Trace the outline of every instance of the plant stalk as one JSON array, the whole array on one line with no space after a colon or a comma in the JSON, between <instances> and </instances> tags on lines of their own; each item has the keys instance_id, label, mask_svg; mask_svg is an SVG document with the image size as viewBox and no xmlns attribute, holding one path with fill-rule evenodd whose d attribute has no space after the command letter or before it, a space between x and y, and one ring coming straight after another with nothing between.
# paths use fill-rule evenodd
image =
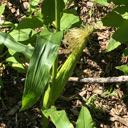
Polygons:
<instances>
[{"instance_id":1,"label":"plant stalk","mask_svg":"<svg viewBox=\"0 0 128 128\"><path fill-rule=\"evenodd\" d=\"M48 86L45 92L43 99L43 103L42 110L47 109L51 106L51 100L49 100L51 96L51 86L55 86L52 84L56 81L55 80L57 73L58 59L58 57L57 57L52 68L52 83L48 85ZM55 20L56 32L60 30L60 12L58 12L58 9L57 9L59 5L58 4L58 0L55 0ZM44 116L42 116L43 120L44 123L43 128L48 128L48 119Z\"/></svg>"},{"instance_id":2,"label":"plant stalk","mask_svg":"<svg viewBox=\"0 0 128 128\"><path fill-rule=\"evenodd\" d=\"M60 29L60 12L58 12L58 9L57 9L59 5L58 4L58 0L55 0L55 19L56 31L59 31Z\"/></svg>"},{"instance_id":3,"label":"plant stalk","mask_svg":"<svg viewBox=\"0 0 128 128\"><path fill-rule=\"evenodd\" d=\"M58 72L56 78L56 79L53 86L51 88L51 96L49 100L53 100L51 102L51 104L55 104L54 103L59 96L60 96L63 91L64 87L66 84L69 78L72 74L77 62L80 57L81 53L82 55L83 49L84 49L87 42L90 34L93 32L93 28L92 26L88 26L87 29L85 28L86 29L82 31L80 30L82 33L78 33L79 34L83 34L79 37L78 42L75 42L76 47L69 56L61 68ZM74 34L76 37L77 35L77 32L76 34L77 30ZM78 31L79 32L79 28ZM86 32L83 32L84 31Z\"/></svg>"}]
</instances>

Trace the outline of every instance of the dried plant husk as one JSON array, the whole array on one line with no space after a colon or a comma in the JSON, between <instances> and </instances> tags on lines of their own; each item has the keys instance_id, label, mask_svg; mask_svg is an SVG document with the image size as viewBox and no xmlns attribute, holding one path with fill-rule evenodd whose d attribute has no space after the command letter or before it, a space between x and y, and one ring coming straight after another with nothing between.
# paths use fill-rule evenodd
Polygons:
<instances>
[{"instance_id":1,"label":"dried plant husk","mask_svg":"<svg viewBox=\"0 0 128 128\"><path fill-rule=\"evenodd\" d=\"M85 38L87 35L90 35L91 31L92 28L93 30L92 26L87 25L89 26L84 27L86 26L79 28L73 28L71 29L65 34L64 39L63 41L64 45L67 49L68 50L71 52L73 52L75 49L76 48L80 47L81 43L81 42L85 41L86 43ZM86 41L88 38L87 36L87 38Z\"/></svg>"}]
</instances>

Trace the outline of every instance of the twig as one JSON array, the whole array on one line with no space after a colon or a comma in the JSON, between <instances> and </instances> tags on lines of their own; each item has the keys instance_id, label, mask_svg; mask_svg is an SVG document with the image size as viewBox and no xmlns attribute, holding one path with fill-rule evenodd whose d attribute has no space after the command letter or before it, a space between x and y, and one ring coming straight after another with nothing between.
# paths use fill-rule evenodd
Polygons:
<instances>
[{"instance_id":1,"label":"twig","mask_svg":"<svg viewBox=\"0 0 128 128\"><path fill-rule=\"evenodd\" d=\"M83 79L76 77L71 77L70 76L69 81L77 82L90 83L113 83L124 82L128 82L128 76L119 76L117 77L109 77L103 78L105 77L97 78L98 77L90 78L81 78Z\"/></svg>"}]
</instances>

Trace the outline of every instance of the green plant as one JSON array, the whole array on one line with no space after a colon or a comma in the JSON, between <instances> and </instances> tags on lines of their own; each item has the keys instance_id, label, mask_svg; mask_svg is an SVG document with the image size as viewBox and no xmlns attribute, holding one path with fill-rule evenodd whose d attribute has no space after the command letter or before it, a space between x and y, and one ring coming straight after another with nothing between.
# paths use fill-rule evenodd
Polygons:
<instances>
[{"instance_id":1,"label":"green plant","mask_svg":"<svg viewBox=\"0 0 128 128\"><path fill-rule=\"evenodd\" d=\"M57 128L61 128L59 127L64 128L73 128L73 124L71 123L70 122L64 110L58 111L56 109L53 105L52 107L46 110L42 111L42 112L47 118L50 117L50 118L56 127ZM76 128L95 128L95 126L89 111L86 107L82 106L82 107L79 114L78 118L76 122ZM66 123L63 123L64 122Z\"/></svg>"},{"instance_id":2,"label":"green plant","mask_svg":"<svg viewBox=\"0 0 128 128\"><path fill-rule=\"evenodd\" d=\"M11 64L13 68L19 69L19 68L23 71L25 70L24 63L20 58L27 59L24 61L30 61L26 77L24 91L22 99L22 106L21 111L25 110L31 107L42 97L42 108L43 128L48 127L48 118L50 117L53 122L57 128L61 127L63 124L63 128L74 127L69 121L64 111L58 112L55 107L51 108L55 103L57 99L61 94L69 78L72 74L78 59L79 59L82 52L89 37L93 30L93 27L88 25L78 28L71 28L74 26L80 26L80 20L77 14L75 9L70 9L72 10L67 9L63 0L44 0L41 10L37 10L39 11L36 16L32 16L31 13L35 11L37 6L39 2L38 0L31 0L30 5L30 16L24 19L18 24L14 24L12 30L8 33L0 32L0 45L4 44L4 45L8 47L8 53L11 55L5 60ZM58 69L57 60L58 50L60 46L63 36L67 31L66 37L69 42L69 48L71 48L71 53L65 62L59 70ZM93 128L92 121L90 114L86 108L82 107L78 120L76 124L78 128L84 127L88 127ZM60 120L60 122L56 122L55 118L60 118L60 116L64 117L64 120ZM40 31L36 31L36 28L40 28ZM25 56L20 57L21 53ZM86 113L88 117L85 118ZM54 117L58 115L58 117Z\"/></svg>"},{"instance_id":3,"label":"green plant","mask_svg":"<svg viewBox=\"0 0 128 128\"><path fill-rule=\"evenodd\" d=\"M0 17L2 15L5 9L5 4L0 4Z\"/></svg>"},{"instance_id":4,"label":"green plant","mask_svg":"<svg viewBox=\"0 0 128 128\"><path fill-rule=\"evenodd\" d=\"M102 19L102 22L104 26L113 27L116 29L109 41L108 44L107 48L107 52L111 52L113 50L117 48L122 44L125 44L126 46L126 47L123 53L123 56L128 56L128 38L127 34L128 26L128 1L126 0L94 0L97 2L103 5L108 5L109 2L113 2L116 5L114 9ZM116 69L118 69L122 71L126 74L128 74L128 66L126 63L125 65L117 66Z\"/></svg>"}]
</instances>

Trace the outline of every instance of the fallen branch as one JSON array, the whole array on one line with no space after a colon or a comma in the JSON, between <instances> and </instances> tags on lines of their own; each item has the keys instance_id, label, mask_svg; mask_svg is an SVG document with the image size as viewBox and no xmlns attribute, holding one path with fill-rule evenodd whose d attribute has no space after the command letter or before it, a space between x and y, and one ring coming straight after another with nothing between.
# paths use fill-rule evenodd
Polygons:
<instances>
[{"instance_id":1,"label":"fallen branch","mask_svg":"<svg viewBox=\"0 0 128 128\"><path fill-rule=\"evenodd\" d=\"M90 83L113 83L124 82L128 82L128 76L119 76L117 77L108 77L104 78L104 77L99 78L93 77L95 78L83 78L81 79L77 77L71 77L70 76L69 81L77 82Z\"/></svg>"}]
</instances>

